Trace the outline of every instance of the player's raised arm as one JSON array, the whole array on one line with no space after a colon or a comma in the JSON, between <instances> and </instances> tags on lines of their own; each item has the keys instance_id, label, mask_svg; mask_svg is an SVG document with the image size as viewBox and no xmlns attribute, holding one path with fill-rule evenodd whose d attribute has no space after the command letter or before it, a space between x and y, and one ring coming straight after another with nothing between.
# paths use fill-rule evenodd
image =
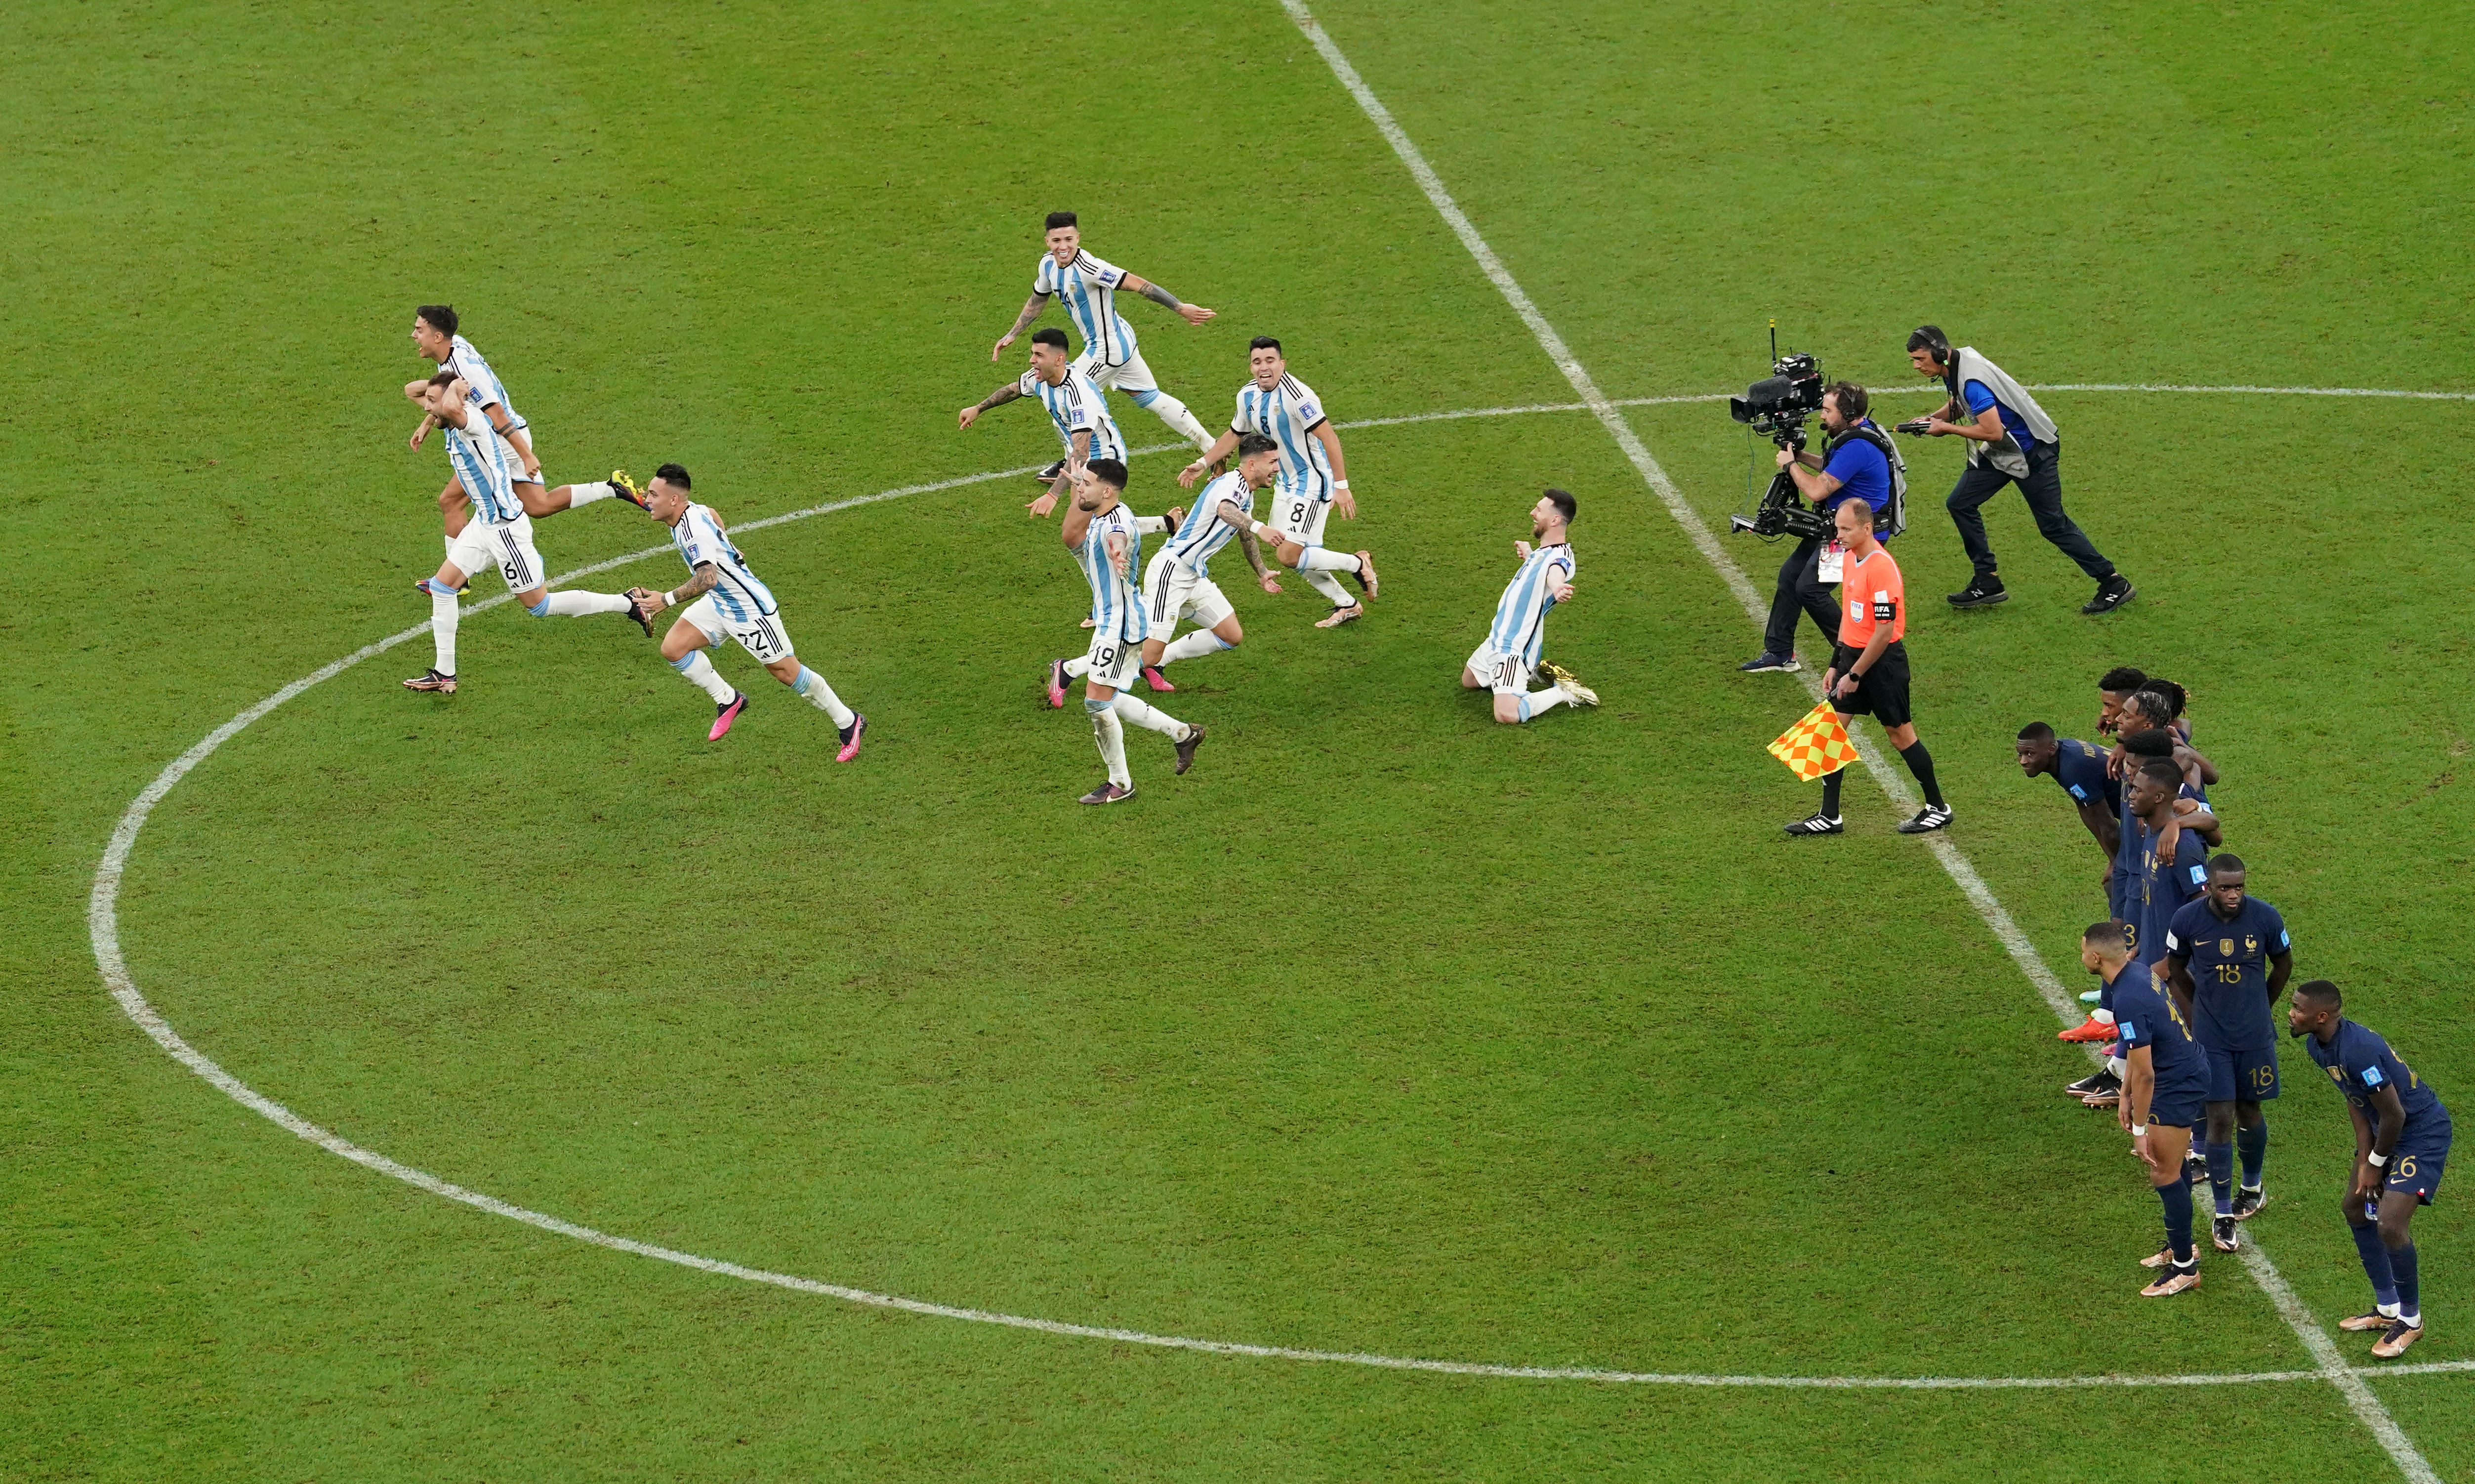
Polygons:
<instances>
[{"instance_id":1,"label":"player's raised arm","mask_svg":"<svg viewBox=\"0 0 2475 1484\"><path fill-rule=\"evenodd\" d=\"M1044 292L1035 291L1027 300L1013 326L995 343L992 352L992 362L996 362L1019 334L1041 316L1050 296Z\"/></svg>"},{"instance_id":2,"label":"player's raised arm","mask_svg":"<svg viewBox=\"0 0 2475 1484\"><path fill-rule=\"evenodd\" d=\"M1189 488L1210 470L1211 466L1226 458L1238 446L1240 434L1234 429L1225 432L1213 442L1196 460L1181 470L1177 477L1182 486Z\"/></svg>"},{"instance_id":3,"label":"player's raised arm","mask_svg":"<svg viewBox=\"0 0 2475 1484\"><path fill-rule=\"evenodd\" d=\"M1018 399L1023 395L1018 382L1010 381L992 392L980 401L958 411L958 428L968 430L982 413Z\"/></svg>"},{"instance_id":4,"label":"player's raised arm","mask_svg":"<svg viewBox=\"0 0 2475 1484\"><path fill-rule=\"evenodd\" d=\"M1122 278L1121 286L1179 314L1192 325L1199 326L1216 317L1216 311L1196 304L1185 304L1164 287L1128 271Z\"/></svg>"}]
</instances>

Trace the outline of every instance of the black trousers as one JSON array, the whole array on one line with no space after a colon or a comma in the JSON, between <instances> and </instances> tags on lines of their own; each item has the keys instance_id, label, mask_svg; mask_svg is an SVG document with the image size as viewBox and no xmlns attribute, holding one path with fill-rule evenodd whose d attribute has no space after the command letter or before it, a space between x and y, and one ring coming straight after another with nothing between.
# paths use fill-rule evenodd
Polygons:
<instances>
[{"instance_id":1,"label":"black trousers","mask_svg":"<svg viewBox=\"0 0 2475 1484\"><path fill-rule=\"evenodd\" d=\"M2040 444L2027 453L2028 474L2020 480L1990 466L1967 466L1946 502L1977 575L1994 575L1997 563L1989 543L1980 508L2006 485L2017 482L2043 537L2073 560L2090 578L2103 582L2118 571L2064 511L2059 472L2059 444Z\"/></svg>"},{"instance_id":2,"label":"black trousers","mask_svg":"<svg viewBox=\"0 0 2475 1484\"><path fill-rule=\"evenodd\" d=\"M1836 642L1840 618L1831 584L1822 582L1817 575L1820 551L1825 543L1820 537L1801 540L1779 569L1775 595L1766 625L1764 648L1765 654L1793 654L1799 611L1810 614L1827 647Z\"/></svg>"}]
</instances>

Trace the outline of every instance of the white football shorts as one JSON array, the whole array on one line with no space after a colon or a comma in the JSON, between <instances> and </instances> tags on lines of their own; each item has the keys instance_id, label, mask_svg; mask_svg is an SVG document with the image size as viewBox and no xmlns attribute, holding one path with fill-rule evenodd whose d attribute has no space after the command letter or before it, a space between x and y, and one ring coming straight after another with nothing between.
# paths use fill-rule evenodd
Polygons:
<instances>
[{"instance_id":1,"label":"white football shorts","mask_svg":"<svg viewBox=\"0 0 2475 1484\"><path fill-rule=\"evenodd\" d=\"M779 612L770 616L761 616L745 624L733 623L720 609L709 592L687 606L679 617L704 634L709 645L721 645L726 638L737 642L753 659L766 666L792 657L795 651Z\"/></svg>"},{"instance_id":2,"label":"white football shorts","mask_svg":"<svg viewBox=\"0 0 2475 1484\"><path fill-rule=\"evenodd\" d=\"M1466 670L1477 677L1483 686L1497 694L1522 695L1529 692L1532 672L1531 667L1521 656L1503 653L1483 642L1466 662Z\"/></svg>"},{"instance_id":3,"label":"white football shorts","mask_svg":"<svg viewBox=\"0 0 2475 1484\"><path fill-rule=\"evenodd\" d=\"M1169 640L1181 617L1197 628L1211 629L1234 614L1234 607L1207 574L1188 572L1171 559L1165 548L1155 554L1143 577L1145 612L1150 639Z\"/></svg>"},{"instance_id":4,"label":"white football shorts","mask_svg":"<svg viewBox=\"0 0 2475 1484\"><path fill-rule=\"evenodd\" d=\"M1097 385L1129 397L1157 390L1157 382L1138 349L1128 349L1125 359L1115 364L1107 363L1089 353L1088 348L1082 362L1087 379Z\"/></svg>"},{"instance_id":5,"label":"white football shorts","mask_svg":"<svg viewBox=\"0 0 2475 1484\"><path fill-rule=\"evenodd\" d=\"M1137 676L1140 659L1140 641L1127 641L1122 635L1095 630L1086 656L1089 669L1084 678L1088 686L1096 685L1119 691L1125 691Z\"/></svg>"},{"instance_id":6,"label":"white football shorts","mask_svg":"<svg viewBox=\"0 0 2475 1484\"><path fill-rule=\"evenodd\" d=\"M1323 547L1325 525L1331 510L1330 490L1319 480L1311 484L1277 485L1270 498L1272 511L1268 523L1301 546Z\"/></svg>"},{"instance_id":7,"label":"white football shorts","mask_svg":"<svg viewBox=\"0 0 2475 1484\"><path fill-rule=\"evenodd\" d=\"M448 561L469 577L496 568L511 593L523 593L544 586L547 573L533 543L530 518L520 514L514 521L492 523L474 517L448 545Z\"/></svg>"}]
</instances>

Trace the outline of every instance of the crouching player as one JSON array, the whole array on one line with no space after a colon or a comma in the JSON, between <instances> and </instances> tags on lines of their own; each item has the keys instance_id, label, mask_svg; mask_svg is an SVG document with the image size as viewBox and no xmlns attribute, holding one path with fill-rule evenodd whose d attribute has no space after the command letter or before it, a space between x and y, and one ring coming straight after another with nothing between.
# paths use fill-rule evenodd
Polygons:
<instances>
[{"instance_id":1,"label":"crouching player","mask_svg":"<svg viewBox=\"0 0 2475 1484\"><path fill-rule=\"evenodd\" d=\"M2090 926L2082 937L2082 965L2105 982L2119 1028L2125 1067L2118 1119L2132 1135L2134 1153L2144 1161L2163 1207L2166 1242L2143 1266L2165 1271L2141 1290L2143 1297L2166 1297L2200 1286L2193 1234L2193 1199L2186 1162L2193 1128L2202 1119L2209 1080L2204 1056L2186 1023L2147 965L2135 961L2123 925L2110 921Z\"/></svg>"},{"instance_id":2,"label":"crouching player","mask_svg":"<svg viewBox=\"0 0 2475 1484\"><path fill-rule=\"evenodd\" d=\"M845 705L822 677L797 660L771 590L752 574L713 510L691 500L691 476L680 464L665 463L645 491L645 506L653 518L671 528L673 543L693 574L687 583L669 593L633 588L628 594L649 632L651 616L676 604L688 605L662 641L661 653L672 666L714 699L718 712L707 740L723 739L749 700L721 676L703 651L727 638L735 641L780 681L832 718L842 742L835 761L851 762L859 753L868 719Z\"/></svg>"},{"instance_id":3,"label":"crouching player","mask_svg":"<svg viewBox=\"0 0 2475 1484\"><path fill-rule=\"evenodd\" d=\"M1558 666L1541 663L1544 620L1549 610L1573 596L1576 560L1569 539L1569 525L1577 517L1577 501L1568 492L1550 488L1531 510L1534 540L1512 543L1521 566L1501 598L1487 637L1467 660L1459 681L1465 690L1491 689L1495 721L1509 724L1524 722L1559 704L1597 705L1599 695ZM1552 683L1536 693L1528 688L1533 672L1544 674Z\"/></svg>"},{"instance_id":4,"label":"crouching player","mask_svg":"<svg viewBox=\"0 0 2475 1484\"><path fill-rule=\"evenodd\" d=\"M1159 671L1168 664L1238 646L1244 636L1233 606L1209 575L1208 562L1234 538L1238 542L1260 586L1267 593L1280 593L1279 584L1265 567L1254 532L1262 526L1253 519L1255 496L1275 481L1280 466L1279 445L1268 436L1251 432L1238 439L1238 468L1214 478L1145 571L1143 586L1148 634L1141 645L1143 678L1154 693L1176 690ZM1170 642L1179 620L1190 620L1196 630Z\"/></svg>"},{"instance_id":5,"label":"crouching player","mask_svg":"<svg viewBox=\"0 0 2475 1484\"><path fill-rule=\"evenodd\" d=\"M2358 1155L2341 1208L2375 1296L2375 1309L2341 1320L2339 1327L2350 1331L2383 1330L2371 1353L2386 1360L2403 1353L2423 1332L2417 1255L2409 1227L2415 1208L2435 1199L2452 1134L2452 1120L2432 1087L2404 1063L2380 1035L2340 1014L2342 996L2335 984L2319 979L2297 986L2289 1004L2289 1028L2316 1064L2326 1070L2347 1101Z\"/></svg>"}]
</instances>

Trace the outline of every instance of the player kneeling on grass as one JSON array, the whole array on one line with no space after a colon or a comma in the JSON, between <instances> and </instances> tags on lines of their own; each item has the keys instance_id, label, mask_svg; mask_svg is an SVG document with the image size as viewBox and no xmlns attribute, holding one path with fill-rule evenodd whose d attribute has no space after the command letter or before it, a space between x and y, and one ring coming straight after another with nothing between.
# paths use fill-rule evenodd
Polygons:
<instances>
[{"instance_id":1,"label":"player kneeling on grass","mask_svg":"<svg viewBox=\"0 0 2475 1484\"><path fill-rule=\"evenodd\" d=\"M2083 934L2081 962L2107 985L2120 1030L2125 1068L2118 1120L2132 1135L2133 1151L2145 1164L2164 1209L2166 1244L2142 1266L2165 1270L2141 1291L2144 1297L2167 1297L2200 1285L2193 1236L2193 1202L2186 1162L2193 1127L2201 1118L2209 1083L2205 1058L2190 1029L2148 967L2135 961L2122 924L2110 921L2090 926Z\"/></svg>"},{"instance_id":2,"label":"player kneeling on grass","mask_svg":"<svg viewBox=\"0 0 2475 1484\"><path fill-rule=\"evenodd\" d=\"M653 518L671 528L673 543L693 574L688 582L671 593L633 588L629 594L649 632L651 616L679 603L688 606L661 642L663 658L714 699L718 712L707 740L723 739L747 704L747 697L723 679L703 651L727 638L734 640L773 675L833 719L842 742L836 761L846 763L858 756L868 719L845 705L822 677L796 659L773 596L747 566L713 509L692 501L690 474L681 465L665 463L645 491L645 506Z\"/></svg>"},{"instance_id":3,"label":"player kneeling on grass","mask_svg":"<svg viewBox=\"0 0 2475 1484\"><path fill-rule=\"evenodd\" d=\"M455 640L459 620L458 596L472 573L496 566L515 596L533 617L625 612L651 630L627 597L611 594L547 591L542 563L533 545L530 520L514 492L515 453L501 434L466 400L464 383L449 371L405 389L445 430L449 458L474 507L474 515L450 541L447 558L433 576L415 585L431 598L434 664L425 674L404 681L406 690L453 693L457 688Z\"/></svg>"},{"instance_id":4,"label":"player kneeling on grass","mask_svg":"<svg viewBox=\"0 0 2475 1484\"><path fill-rule=\"evenodd\" d=\"M1532 507L1533 540L1512 543L1521 566L1502 596L1486 640L1469 656L1459 681L1465 690L1491 689L1494 718L1499 723L1519 724L1559 704L1597 705L1599 696L1559 666L1540 662L1544 620L1549 609L1572 598L1576 561L1568 537L1569 525L1577 517L1577 500L1565 491L1550 488ZM1532 693L1528 686L1534 671L1552 682L1546 689Z\"/></svg>"},{"instance_id":5,"label":"player kneeling on grass","mask_svg":"<svg viewBox=\"0 0 2475 1484\"><path fill-rule=\"evenodd\" d=\"M1251 432L1238 439L1238 467L1214 478L1145 570L1144 590L1148 634L1141 645L1143 679L1156 693L1176 690L1160 672L1165 665L1238 646L1244 637L1233 606L1209 576L1208 561L1234 538L1238 542L1263 591L1277 595L1282 589L1265 567L1254 532L1264 527L1253 518L1255 496L1276 480L1282 458L1275 439ZM1181 619L1191 620L1196 630L1170 643L1174 627Z\"/></svg>"},{"instance_id":6,"label":"player kneeling on grass","mask_svg":"<svg viewBox=\"0 0 2475 1484\"><path fill-rule=\"evenodd\" d=\"M1109 778L1101 787L1078 800L1085 805L1110 805L1132 797L1136 791L1125 760L1123 723L1128 721L1167 736L1175 745L1177 774L1186 774L1206 733L1203 728L1187 724L1122 692L1132 681L1147 626L1141 596L1132 578L1140 535L1136 517L1119 499L1128 475L1122 462L1103 459L1067 470L1074 484L1074 500L1063 522L1062 540L1082 568L1092 593L1093 634L1082 671L1086 689L1085 704Z\"/></svg>"}]
</instances>

